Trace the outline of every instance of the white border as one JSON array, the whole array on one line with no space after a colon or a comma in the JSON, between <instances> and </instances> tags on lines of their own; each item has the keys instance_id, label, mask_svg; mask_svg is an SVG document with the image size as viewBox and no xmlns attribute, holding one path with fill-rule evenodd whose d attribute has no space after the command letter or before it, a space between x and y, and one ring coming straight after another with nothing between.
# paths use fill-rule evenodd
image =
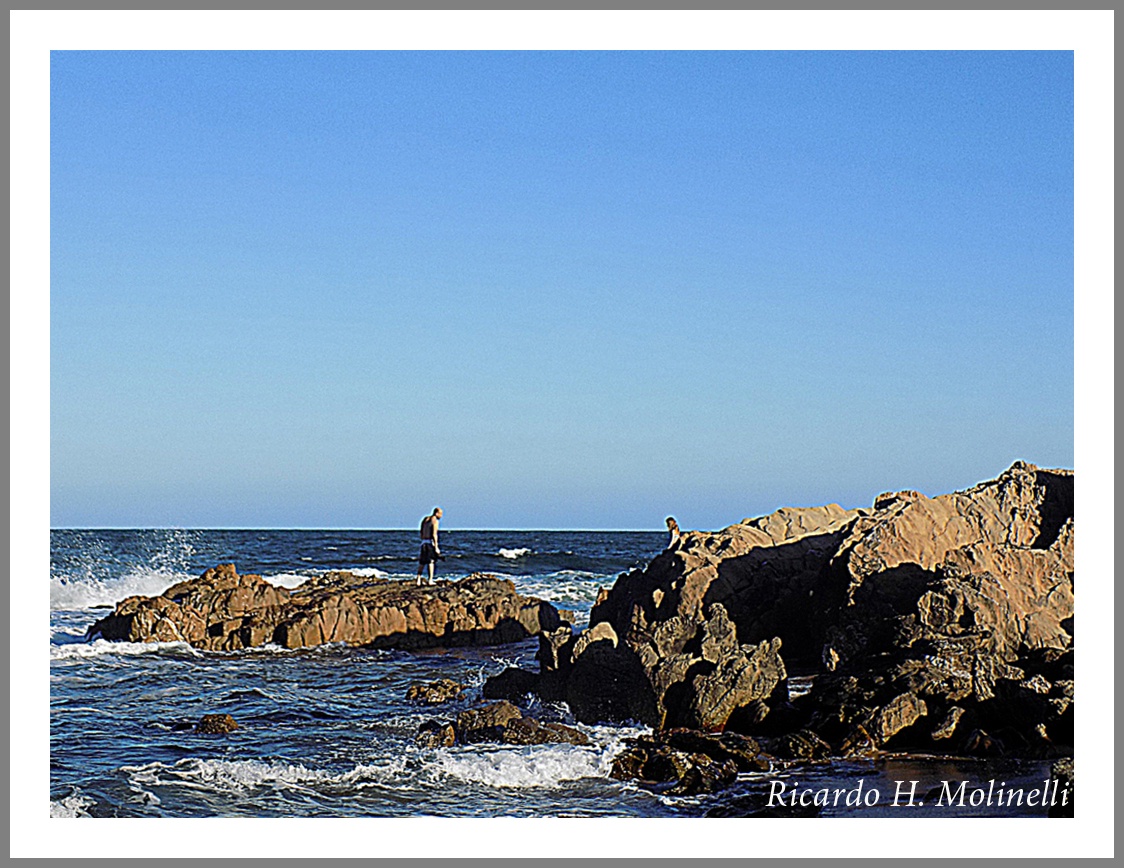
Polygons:
<instances>
[{"instance_id":1,"label":"white border","mask_svg":"<svg viewBox=\"0 0 1124 868\"><path fill-rule=\"evenodd\" d=\"M1113 792L1112 674L1113 554L1113 12L1041 12L357 12L11 11L11 31L11 572L11 856L92 856L119 851L120 840L129 839L129 852L157 856L511 856L531 853L546 856L679 857L787 855L818 856L895 854L1058 857L1113 855ZM922 832L928 842L938 833L943 853L917 853L918 820L820 822L810 835L807 827L760 820L751 832L738 823L697 820L250 820L130 820L80 824L48 820L48 681L45 664L22 666L23 659L45 660L39 615L46 608L49 512L49 107L49 49L578 48L1023 49L1074 50L1077 94L1076 251L1076 466L1079 484L1081 594L1077 597L1082 639L1077 765L1081 770L1079 818L1042 830L1040 820L938 820Z\"/></svg>"}]
</instances>

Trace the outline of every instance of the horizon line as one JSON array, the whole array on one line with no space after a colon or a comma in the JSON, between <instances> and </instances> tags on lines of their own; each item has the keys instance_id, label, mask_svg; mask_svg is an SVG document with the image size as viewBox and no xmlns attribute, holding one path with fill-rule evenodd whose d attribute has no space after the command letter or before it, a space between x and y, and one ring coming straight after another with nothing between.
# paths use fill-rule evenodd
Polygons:
<instances>
[{"instance_id":1,"label":"horizon line","mask_svg":"<svg viewBox=\"0 0 1124 868\"><path fill-rule=\"evenodd\" d=\"M267 531L290 530L313 531L365 531L418 533L418 528L360 527L268 526L194 526L168 525L164 526L98 525L73 525L71 526L51 526L49 530L188 530L211 531ZM666 529L640 528L525 528L502 527L488 528L454 528L441 528L441 533L462 532L558 532L581 533L667 533Z\"/></svg>"}]
</instances>

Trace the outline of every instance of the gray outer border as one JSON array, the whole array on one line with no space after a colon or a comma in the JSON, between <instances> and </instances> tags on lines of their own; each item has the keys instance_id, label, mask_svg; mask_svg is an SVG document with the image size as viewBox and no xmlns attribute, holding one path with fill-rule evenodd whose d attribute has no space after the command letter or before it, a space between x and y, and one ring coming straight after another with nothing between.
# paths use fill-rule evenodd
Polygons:
<instances>
[{"instance_id":1,"label":"gray outer border","mask_svg":"<svg viewBox=\"0 0 1124 868\"><path fill-rule=\"evenodd\" d=\"M372 5L357 2L332 2L331 10L424 10L441 11L485 9L494 10L544 9L569 11L588 10L681 10L683 6L661 0L639 3L635 0L601 5L577 2L556 2L533 6L508 2L478 3L444 1L423 6L400 3ZM938 11L999 10L1055 10L1059 11L1114 10L1114 3L1082 3L1080 7L1068 8L1057 3L1000 1L983 5L936 1L912 7ZM520 858L520 862L548 868L570 866L576 861L608 862L614 865L648 868L663 865L687 865L696 859L607 858L587 855L567 858ZM407 859L352 858L332 859L332 864L399 863L422 866L445 866L451 861L459 865L492 868L501 856L489 858L427 858ZM128 3L71 3L47 6L23 2L10 5L10 10L57 11L74 11L103 9L146 10L158 7ZM909 7L881 2L849 3L820 1L814 5L799 7L799 11L817 11L859 9L891 11ZM685 11L722 10L766 10L786 8L777 3L713 2ZM272 3L252 0L238 5L237 9L286 10L303 10L307 7L282 0ZM189 866L211 861L212 857L150 858L145 862L173 866ZM240 864L279 866L316 861L302 858L238 859ZM231 7L207 3L193 3L189 1L164 7L195 11L230 11ZM65 864L72 860L61 857L11 858L13 864ZM1032 865L1055 863L1050 859L1023 859L1013 858L990 860L989 864ZM84 865L102 865L120 868L121 859L91 858L81 860ZM0 532L3 549L10 556L10 500L8 521ZM11 747L11 687L8 675L8 715L3 727ZM699 859L744 863L752 862L749 857L714 857L700 854ZM918 864L938 866L947 864L947 859L922 858L910 860ZM820 859L802 856L791 863L810 865L819 864ZM834 860L843 863L867 865L867 859L854 857ZM10 817L10 789L4 789L2 798ZM10 781L10 753L3 763ZM878 853L872 841L873 856L887 857L891 854ZM9 327L4 334L10 335L10 307L6 312ZM10 19L4 28L10 42ZM6 356L11 381L10 352ZM9 66L7 78L10 92L11 72ZM11 840L11 827L9 822L9 853ZM5 477L10 481L10 465ZM892 854L899 858L908 858L901 854ZM1089 861L1112 861L1107 858ZM13 661L9 659L9 673ZM11 410L9 401L9 426Z\"/></svg>"},{"instance_id":2,"label":"gray outer border","mask_svg":"<svg viewBox=\"0 0 1124 868\"><path fill-rule=\"evenodd\" d=\"M1107 2L1086 3L1070 8L1058 2L1000 0L992 3L941 2L919 3L912 7L875 0L871 2L826 2L822 0L805 6L789 7L784 4L763 2L751 4L729 0L710 0L696 7L659 0L640 2L636 0L597 4L562 0L534 5L501 0L497 2L454 2L442 0L428 4L392 3L371 4L345 0L338 0L319 10L283 0L273 3L256 0L234 4L191 2L176 3L163 7L147 4L121 3L73 2L57 5L44 5L29 3L25 1L10 5L10 10L61 11L102 10L134 10L169 9L195 11L272 10L295 11L375 11L532 10L591 11L625 10L684 11L780 10L787 11L870 10L876 11L919 10L948 11L1019 10L1069 12L1099 10L1114 10L1115 4Z\"/></svg>"}]
</instances>

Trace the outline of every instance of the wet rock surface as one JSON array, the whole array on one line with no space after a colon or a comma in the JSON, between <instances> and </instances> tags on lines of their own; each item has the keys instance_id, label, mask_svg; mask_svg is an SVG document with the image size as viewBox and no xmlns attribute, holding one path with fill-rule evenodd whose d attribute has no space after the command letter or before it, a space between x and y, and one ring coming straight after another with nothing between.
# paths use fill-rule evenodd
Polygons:
<instances>
[{"instance_id":1,"label":"wet rock surface","mask_svg":"<svg viewBox=\"0 0 1124 868\"><path fill-rule=\"evenodd\" d=\"M431 704L442 704L464 697L465 686L450 679L441 679L431 682L413 682L407 690L406 696L407 700Z\"/></svg>"},{"instance_id":2,"label":"wet rock surface","mask_svg":"<svg viewBox=\"0 0 1124 868\"><path fill-rule=\"evenodd\" d=\"M716 735L683 728L676 728L628 740L624 748L614 759L611 776L619 780L634 781L643 786L670 795L694 795L717 792L734 783L739 772L759 772L771 769L771 762L754 740L731 733Z\"/></svg>"},{"instance_id":3,"label":"wet rock surface","mask_svg":"<svg viewBox=\"0 0 1124 868\"><path fill-rule=\"evenodd\" d=\"M232 732L238 729L238 725L232 716L228 714L209 714L203 716L195 727L195 731L200 733L215 734L223 734Z\"/></svg>"},{"instance_id":4,"label":"wet rock surface","mask_svg":"<svg viewBox=\"0 0 1124 868\"><path fill-rule=\"evenodd\" d=\"M415 739L418 745L424 747L447 747L483 743L495 743L517 745L559 744L586 745L590 743L588 736L576 729L557 722L544 722L525 716L517 706L510 702L502 700L462 711L452 722L427 721L421 725Z\"/></svg>"},{"instance_id":5,"label":"wet rock surface","mask_svg":"<svg viewBox=\"0 0 1124 868\"><path fill-rule=\"evenodd\" d=\"M157 597L130 597L117 604L113 613L90 627L90 636L99 634L105 639L137 642L180 641L210 651L231 651L271 642L290 649L331 643L388 648L423 648L462 645L488 645L519 641L562 626L558 611L548 602L517 594L513 582L478 573L458 581L442 581L431 587L334 571L308 581L292 591L271 585L258 575L239 574L232 563L211 568L198 578L176 584Z\"/></svg>"}]
</instances>

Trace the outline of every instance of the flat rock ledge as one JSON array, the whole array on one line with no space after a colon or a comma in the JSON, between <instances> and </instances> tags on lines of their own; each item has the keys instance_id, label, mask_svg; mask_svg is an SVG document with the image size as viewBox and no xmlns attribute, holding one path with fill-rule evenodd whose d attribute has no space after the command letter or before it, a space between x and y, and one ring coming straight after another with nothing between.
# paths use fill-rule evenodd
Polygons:
<instances>
[{"instance_id":1,"label":"flat rock ledge","mask_svg":"<svg viewBox=\"0 0 1124 868\"><path fill-rule=\"evenodd\" d=\"M291 649L334 643L368 647L413 649L467 645L492 645L519 641L563 626L559 613L549 602L517 594L513 582L481 573L456 581L442 581L430 587L336 571L311 579L292 591L266 582L260 575L238 573L234 564L222 564L206 571L200 577L176 584L156 597L132 596L118 603L113 613L93 624L88 634L112 641L149 642L185 642L204 651L231 651L272 643Z\"/></svg>"}]
</instances>

